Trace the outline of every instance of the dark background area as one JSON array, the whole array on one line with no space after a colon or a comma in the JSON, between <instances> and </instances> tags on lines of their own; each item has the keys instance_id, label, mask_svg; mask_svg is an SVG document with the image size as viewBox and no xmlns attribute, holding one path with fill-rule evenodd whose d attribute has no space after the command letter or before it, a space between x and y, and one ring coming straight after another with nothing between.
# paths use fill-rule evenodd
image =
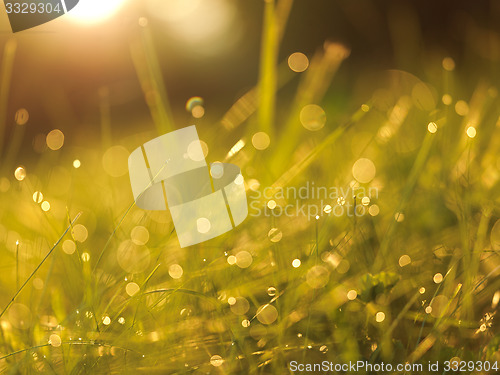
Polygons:
<instances>
[{"instance_id":1,"label":"dark background area","mask_svg":"<svg viewBox=\"0 0 500 375\"><path fill-rule=\"evenodd\" d=\"M113 18L91 27L73 23L65 16L48 24L16 34L10 32L6 13L1 16L0 51L9 38L17 38L18 46L7 115L7 143L16 110L24 107L31 113L26 132L23 157L32 157L30 143L35 135L58 127L74 139L75 146L87 134L99 131L99 91L103 86L110 89L112 128L122 136L136 132L138 121L144 127L153 127L130 55L130 42L139 31L138 20L141 15L148 17L174 115L180 127L189 124L190 116L184 109L186 101L194 95L205 98L206 123L219 127L218 120L240 95L257 83L263 2L235 0L241 37L234 46L211 56L204 55L180 42L160 21L149 15L144 1L128 1ZM333 96L351 96L359 77L389 69L406 70L422 79L426 79L425 62L432 58L440 62L445 55L455 58L459 79L472 82L487 74L490 80L499 77L492 56L500 59L500 53L492 53L491 49L498 49L500 37L497 32L500 9L500 1L328 1L302 1L294 2L280 50L280 60L285 60L290 53L301 51L310 57L328 40L342 43L352 50L350 56L342 66L332 88ZM476 65L483 64L489 59L490 71L474 69ZM287 91L294 92L293 87L285 87L279 94L286 97Z\"/></svg>"}]
</instances>

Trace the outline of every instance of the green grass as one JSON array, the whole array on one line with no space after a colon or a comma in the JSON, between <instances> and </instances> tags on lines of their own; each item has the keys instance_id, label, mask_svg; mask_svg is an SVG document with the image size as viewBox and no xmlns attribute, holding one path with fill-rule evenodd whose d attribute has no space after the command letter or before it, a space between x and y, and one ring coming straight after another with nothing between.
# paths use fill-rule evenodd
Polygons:
<instances>
[{"instance_id":1,"label":"green grass","mask_svg":"<svg viewBox=\"0 0 500 375\"><path fill-rule=\"evenodd\" d=\"M311 181L320 186L348 188L353 181L352 167L359 158L369 158L376 166L375 180L358 185L346 202L360 206L363 188L378 187L379 193L368 204L379 208L380 214L357 217L322 215L318 220L306 217L250 217L233 231L208 242L181 250L168 212L148 212L134 206L127 174L112 178L104 169L101 157L110 146L119 144L131 151L149 139L180 126L173 123L170 106L149 29L130 46L133 60L155 127L134 137L111 141L109 129L118 127L109 116L109 92L101 91L102 149L78 148L79 169L72 168L76 148L68 141L60 151L45 150L36 168L29 169L23 181L14 180L15 163L6 166L8 182L0 195L0 251L2 258L0 277L0 371L7 374L115 374L285 374L290 360L307 362L365 360L373 363L445 361L457 356L463 360L500 360L500 338L495 313L500 289L499 227L492 228L498 219L500 133L498 129L498 97L492 81L472 87L460 86L460 71L444 71L438 58L427 62L437 76L420 78L431 83L431 90L415 77L398 70L381 74L376 85L386 90L364 89L365 103L353 95L340 110L329 87L341 64L349 64L347 49L330 43L319 49L304 74L291 73L285 61L278 61L278 46L289 9L286 2L266 4L259 83L230 108L221 125L199 131L210 147L209 161L228 159L240 166L247 182L258 180L261 188L300 187ZM327 120L324 128L314 133L303 128L299 119L303 106L317 103L325 109ZM148 243L128 258L123 246L137 225L148 229ZM1 96L7 92L14 49L8 44L3 55ZM259 152L252 145L252 135L259 130L270 134L270 148ZM227 261L242 251L252 254L252 264L244 269ZM32 198L40 190L52 206L47 213ZM246 146L230 157L226 155L233 146L241 133ZM468 113L460 116L454 109L459 98L468 102ZM61 244L73 237L77 247L71 255L63 251ZM299 81L296 96L290 99L285 90L291 81ZM276 227L283 237L274 243L267 234ZM131 281L141 288L131 297L125 290ZM111 162L116 171L125 161L117 155ZM474 124L478 135L469 139L465 130ZM278 205L295 204L293 199L276 198ZM437 132L432 134L426 129L430 121L437 123ZM81 226L86 226L88 237L79 243ZM442 103L444 93L453 96L452 105ZM178 279L173 265L181 265L183 273ZM281 95L286 108L275 108ZM0 141L6 123L0 118ZM354 300L348 300L348 291L357 291ZM294 259L302 260L299 268L291 266ZM404 254L412 261L401 267ZM449 92L450 82L461 90ZM275 308L277 318L268 316Z\"/></svg>"}]
</instances>

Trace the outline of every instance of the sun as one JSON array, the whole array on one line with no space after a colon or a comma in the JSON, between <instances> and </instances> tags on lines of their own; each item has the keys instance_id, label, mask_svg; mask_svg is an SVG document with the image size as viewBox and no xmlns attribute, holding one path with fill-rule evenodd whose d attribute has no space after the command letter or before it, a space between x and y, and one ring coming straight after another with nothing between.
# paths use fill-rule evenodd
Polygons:
<instances>
[{"instance_id":1,"label":"sun","mask_svg":"<svg viewBox=\"0 0 500 375\"><path fill-rule=\"evenodd\" d=\"M118 11L125 1L126 0L80 0L74 9L69 12L69 17L78 22L87 23L96 23L104 20L110 17Z\"/></svg>"}]
</instances>

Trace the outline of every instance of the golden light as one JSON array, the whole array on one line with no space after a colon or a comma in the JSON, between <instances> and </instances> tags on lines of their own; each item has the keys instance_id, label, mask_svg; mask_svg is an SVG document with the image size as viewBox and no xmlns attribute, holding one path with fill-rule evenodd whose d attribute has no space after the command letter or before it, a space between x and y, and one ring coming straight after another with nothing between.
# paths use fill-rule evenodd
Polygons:
<instances>
[{"instance_id":1,"label":"golden light","mask_svg":"<svg viewBox=\"0 0 500 375\"><path fill-rule=\"evenodd\" d=\"M52 150L55 151L61 149L64 144L64 137L65 139L63 132L58 129L55 129L48 133L48 134L46 138L46 142L48 147Z\"/></svg>"},{"instance_id":2,"label":"golden light","mask_svg":"<svg viewBox=\"0 0 500 375\"><path fill-rule=\"evenodd\" d=\"M456 102L455 107L455 111L458 115L462 116L466 116L467 115L469 111L469 107L468 103L463 100L460 100Z\"/></svg>"},{"instance_id":3,"label":"golden light","mask_svg":"<svg viewBox=\"0 0 500 375\"><path fill-rule=\"evenodd\" d=\"M141 226L137 226L132 229L131 234L131 239L135 244L140 246L142 245L146 245L146 244L149 240L150 237L149 232L145 227Z\"/></svg>"},{"instance_id":4,"label":"golden light","mask_svg":"<svg viewBox=\"0 0 500 375\"><path fill-rule=\"evenodd\" d=\"M43 211L48 212L50 210L50 206L51 207L49 202L48 201L44 201L43 203L42 201L41 207Z\"/></svg>"},{"instance_id":5,"label":"golden light","mask_svg":"<svg viewBox=\"0 0 500 375\"><path fill-rule=\"evenodd\" d=\"M380 213L380 209L378 205L373 205L369 207L369 214L372 216L376 216Z\"/></svg>"},{"instance_id":6,"label":"golden light","mask_svg":"<svg viewBox=\"0 0 500 375\"><path fill-rule=\"evenodd\" d=\"M300 113L300 121L303 126L307 129L311 131L315 131L319 130L323 128L325 124L327 119L326 114L322 107L314 104L310 104L303 107Z\"/></svg>"},{"instance_id":7,"label":"golden light","mask_svg":"<svg viewBox=\"0 0 500 375\"><path fill-rule=\"evenodd\" d=\"M250 304L246 298L242 297L238 297L233 300L231 300L230 307L231 312L235 314L236 315L243 315L248 312L249 308L250 308Z\"/></svg>"},{"instance_id":8,"label":"golden light","mask_svg":"<svg viewBox=\"0 0 500 375\"><path fill-rule=\"evenodd\" d=\"M301 72L305 71L308 67L309 65L309 61L306 55L302 53L298 52L294 52L296 53L291 54L288 59L288 64L290 69L295 72Z\"/></svg>"},{"instance_id":9,"label":"golden light","mask_svg":"<svg viewBox=\"0 0 500 375\"><path fill-rule=\"evenodd\" d=\"M100 0L84 0L86 1L81 1L68 13L68 17L77 22L86 23L97 23L109 18L119 10L125 1L126 0L108 0L104 1Z\"/></svg>"},{"instance_id":10,"label":"golden light","mask_svg":"<svg viewBox=\"0 0 500 375\"><path fill-rule=\"evenodd\" d=\"M330 272L326 267L322 266L314 266L309 269L306 275L306 281L309 286L314 289L320 289L327 285L329 281L330 277Z\"/></svg>"},{"instance_id":11,"label":"golden light","mask_svg":"<svg viewBox=\"0 0 500 375\"><path fill-rule=\"evenodd\" d=\"M198 232L203 233L208 233L210 230L211 229L211 225L210 221L206 218L200 218L198 219L197 220L197 228Z\"/></svg>"},{"instance_id":12,"label":"golden light","mask_svg":"<svg viewBox=\"0 0 500 375\"><path fill-rule=\"evenodd\" d=\"M347 298L350 300L355 300L357 297L357 292L354 290L350 290L347 294Z\"/></svg>"},{"instance_id":13,"label":"golden light","mask_svg":"<svg viewBox=\"0 0 500 375\"><path fill-rule=\"evenodd\" d=\"M66 240L63 244L62 247L63 251L67 254L69 255L73 254L76 250L76 245L74 241L70 240Z\"/></svg>"},{"instance_id":14,"label":"golden light","mask_svg":"<svg viewBox=\"0 0 500 375\"><path fill-rule=\"evenodd\" d=\"M187 101L186 106L186 110L191 113L194 118L200 118L204 116L205 112L204 106L204 102L203 98L199 97L192 97Z\"/></svg>"},{"instance_id":15,"label":"golden light","mask_svg":"<svg viewBox=\"0 0 500 375\"><path fill-rule=\"evenodd\" d=\"M58 347L61 346L62 342L62 341L59 335L55 334L51 334L49 338L48 343L54 347Z\"/></svg>"},{"instance_id":16,"label":"golden light","mask_svg":"<svg viewBox=\"0 0 500 375\"><path fill-rule=\"evenodd\" d=\"M249 252L245 251L241 251L236 254L236 265L241 268L247 268L251 265L253 261L253 257L252 256Z\"/></svg>"},{"instance_id":17,"label":"golden light","mask_svg":"<svg viewBox=\"0 0 500 375\"><path fill-rule=\"evenodd\" d=\"M475 137L477 132L476 131L475 127L471 126L469 126L466 131L467 135L469 138L473 138Z\"/></svg>"},{"instance_id":18,"label":"golden light","mask_svg":"<svg viewBox=\"0 0 500 375\"><path fill-rule=\"evenodd\" d=\"M176 264L174 264L170 266L168 272L170 276L174 279L179 279L182 277L183 273L183 269L180 265Z\"/></svg>"},{"instance_id":19,"label":"golden light","mask_svg":"<svg viewBox=\"0 0 500 375\"><path fill-rule=\"evenodd\" d=\"M430 133L432 133L432 134L437 132L438 128L436 123L435 122L431 122L429 123L427 128Z\"/></svg>"},{"instance_id":20,"label":"golden light","mask_svg":"<svg viewBox=\"0 0 500 375\"><path fill-rule=\"evenodd\" d=\"M15 178L19 181L23 181L26 177L26 171L24 167L21 166L17 168L14 173Z\"/></svg>"},{"instance_id":21,"label":"golden light","mask_svg":"<svg viewBox=\"0 0 500 375\"><path fill-rule=\"evenodd\" d=\"M410 264L411 263L411 259L410 256L406 255L404 255L399 258L399 266L401 267L405 267L405 266Z\"/></svg>"},{"instance_id":22,"label":"golden light","mask_svg":"<svg viewBox=\"0 0 500 375\"><path fill-rule=\"evenodd\" d=\"M274 200L270 200L269 202L268 200L267 206L269 209L273 209L276 208L277 204Z\"/></svg>"},{"instance_id":23,"label":"golden light","mask_svg":"<svg viewBox=\"0 0 500 375\"><path fill-rule=\"evenodd\" d=\"M382 323L380 322L383 322L385 320L385 316L386 317L384 312L377 312L376 317L375 316L376 322Z\"/></svg>"},{"instance_id":24,"label":"golden light","mask_svg":"<svg viewBox=\"0 0 500 375\"><path fill-rule=\"evenodd\" d=\"M352 173L354 177L358 182L363 183L369 183L375 177L376 173L376 168L374 164L370 159L364 158L359 158L354 164L352 168Z\"/></svg>"},{"instance_id":25,"label":"golden light","mask_svg":"<svg viewBox=\"0 0 500 375\"><path fill-rule=\"evenodd\" d=\"M205 113L205 111L203 107L201 106L195 106L191 112L193 117L198 119L203 117Z\"/></svg>"},{"instance_id":26,"label":"golden light","mask_svg":"<svg viewBox=\"0 0 500 375\"><path fill-rule=\"evenodd\" d=\"M43 202L43 194L40 192L38 191L33 194L33 200L34 202L39 204Z\"/></svg>"},{"instance_id":27,"label":"golden light","mask_svg":"<svg viewBox=\"0 0 500 375\"><path fill-rule=\"evenodd\" d=\"M281 231L277 228L272 228L268 233L268 237L271 242L278 242L282 239L283 235Z\"/></svg>"},{"instance_id":28,"label":"golden light","mask_svg":"<svg viewBox=\"0 0 500 375\"><path fill-rule=\"evenodd\" d=\"M26 109L22 108L18 110L15 115L15 120L16 124L20 125L24 125L28 122L29 118L29 113Z\"/></svg>"},{"instance_id":29,"label":"golden light","mask_svg":"<svg viewBox=\"0 0 500 375\"><path fill-rule=\"evenodd\" d=\"M273 305L267 304L262 306L257 310L256 316L260 323L267 325L271 324L276 320L278 316L278 311Z\"/></svg>"},{"instance_id":30,"label":"golden light","mask_svg":"<svg viewBox=\"0 0 500 375\"><path fill-rule=\"evenodd\" d=\"M492 301L491 305L493 309L495 309L500 301L500 291L496 291L492 299Z\"/></svg>"},{"instance_id":31,"label":"golden light","mask_svg":"<svg viewBox=\"0 0 500 375\"><path fill-rule=\"evenodd\" d=\"M224 361L224 359L219 355L213 355L210 359L210 364L215 367L218 367L223 365Z\"/></svg>"},{"instance_id":32,"label":"golden light","mask_svg":"<svg viewBox=\"0 0 500 375\"><path fill-rule=\"evenodd\" d=\"M240 139L230 150L227 155L227 158L229 158L237 154L245 145L246 144L244 140L242 139Z\"/></svg>"},{"instance_id":33,"label":"golden light","mask_svg":"<svg viewBox=\"0 0 500 375\"><path fill-rule=\"evenodd\" d=\"M254 147L258 150L264 150L268 148L270 144L270 138L268 134L264 132L258 132L253 135L252 139L252 143Z\"/></svg>"},{"instance_id":34,"label":"golden light","mask_svg":"<svg viewBox=\"0 0 500 375\"><path fill-rule=\"evenodd\" d=\"M445 70L449 71L453 71L455 68L455 61L450 57L445 57L442 62L442 65Z\"/></svg>"},{"instance_id":35,"label":"golden light","mask_svg":"<svg viewBox=\"0 0 500 375\"><path fill-rule=\"evenodd\" d=\"M131 282L126 285L126 293L131 297L138 293L140 291L140 287L137 283Z\"/></svg>"},{"instance_id":36,"label":"golden light","mask_svg":"<svg viewBox=\"0 0 500 375\"><path fill-rule=\"evenodd\" d=\"M75 241L82 243L86 241L88 237L88 232L87 228L83 225L82 224L78 224L73 227L72 232L73 237Z\"/></svg>"},{"instance_id":37,"label":"golden light","mask_svg":"<svg viewBox=\"0 0 500 375\"><path fill-rule=\"evenodd\" d=\"M231 46L236 45L242 34L242 28L237 22L237 10L234 2L226 0L213 0L209 2L200 0L147 0L146 5L151 16L160 19L169 33L174 35L184 43L188 43L195 48L197 53L212 54Z\"/></svg>"},{"instance_id":38,"label":"golden light","mask_svg":"<svg viewBox=\"0 0 500 375\"><path fill-rule=\"evenodd\" d=\"M452 95L446 94L445 93L442 97L442 100L443 104L447 105L451 105L452 104L452 100L453 100L451 96Z\"/></svg>"},{"instance_id":39,"label":"golden light","mask_svg":"<svg viewBox=\"0 0 500 375\"><path fill-rule=\"evenodd\" d=\"M433 281L437 284L441 283L443 280L443 275L440 273L436 273L433 278Z\"/></svg>"}]
</instances>

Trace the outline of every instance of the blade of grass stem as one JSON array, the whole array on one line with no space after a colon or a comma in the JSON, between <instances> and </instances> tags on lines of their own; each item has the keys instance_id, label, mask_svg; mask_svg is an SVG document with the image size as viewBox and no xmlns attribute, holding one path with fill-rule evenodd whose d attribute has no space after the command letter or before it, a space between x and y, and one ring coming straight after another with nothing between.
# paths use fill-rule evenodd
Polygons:
<instances>
[{"instance_id":1,"label":"blade of grass stem","mask_svg":"<svg viewBox=\"0 0 500 375\"><path fill-rule=\"evenodd\" d=\"M17 291L11 299L7 305L0 314L0 319L22 291L29 281L33 278L36 273L50 256L52 253L54 251L71 228L70 224L59 238L46 255L22 285ZM74 219L71 224L74 224L80 217L81 213L78 213Z\"/></svg>"},{"instance_id":2,"label":"blade of grass stem","mask_svg":"<svg viewBox=\"0 0 500 375\"><path fill-rule=\"evenodd\" d=\"M7 117L7 111L10 87L17 47L17 43L16 39L10 39L5 43L0 76L0 155L2 154L4 138L5 134Z\"/></svg>"}]
</instances>

